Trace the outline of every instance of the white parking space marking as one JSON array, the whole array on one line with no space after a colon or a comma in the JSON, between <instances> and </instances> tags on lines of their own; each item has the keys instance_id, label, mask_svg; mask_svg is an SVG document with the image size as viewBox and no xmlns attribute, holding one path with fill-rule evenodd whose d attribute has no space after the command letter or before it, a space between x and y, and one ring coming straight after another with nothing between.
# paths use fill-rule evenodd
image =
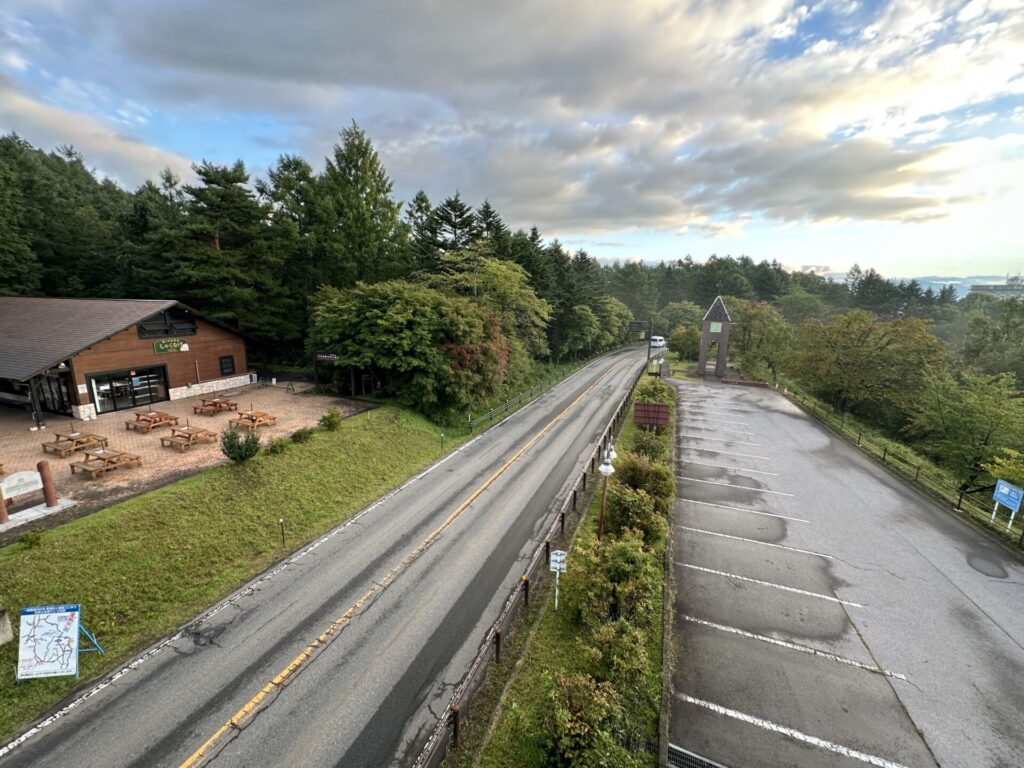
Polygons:
<instances>
[{"instance_id":1,"label":"white parking space marking","mask_svg":"<svg viewBox=\"0 0 1024 768\"><path fill-rule=\"evenodd\" d=\"M686 498L679 497L680 501L721 509L777 518L804 523L809 523L809 520L798 518L762 511L718 504Z\"/></svg>"},{"instance_id":2,"label":"white parking space marking","mask_svg":"<svg viewBox=\"0 0 1024 768\"><path fill-rule=\"evenodd\" d=\"M682 418L693 421L699 421L707 423L720 423L744 426L750 426L747 422L718 419L702 419L699 417L689 416L684 413Z\"/></svg>"},{"instance_id":3,"label":"white parking space marking","mask_svg":"<svg viewBox=\"0 0 1024 768\"><path fill-rule=\"evenodd\" d=\"M861 604L855 602L842 600L836 597L823 594L777 584L770 582L690 564L677 561L676 565L694 570L733 579L739 580L789 592L833 602L852 607L863 608Z\"/></svg>"},{"instance_id":4,"label":"white parking space marking","mask_svg":"<svg viewBox=\"0 0 1024 768\"><path fill-rule=\"evenodd\" d=\"M780 473L771 472L727 465L723 465L699 462L688 460L680 460L682 464L719 468L723 468L731 471L742 472L775 476L779 476Z\"/></svg>"},{"instance_id":5,"label":"white parking space marking","mask_svg":"<svg viewBox=\"0 0 1024 768\"><path fill-rule=\"evenodd\" d=\"M751 435L756 434L752 431L727 429L718 427L707 427L697 424L688 423L684 425L687 428L732 434Z\"/></svg>"},{"instance_id":6,"label":"white parking space marking","mask_svg":"<svg viewBox=\"0 0 1024 768\"><path fill-rule=\"evenodd\" d=\"M717 442L735 443L735 444L755 446L760 447L761 444L745 441L729 439L722 439L712 438L700 435L696 435L681 433L677 436L684 438L690 438L702 440L707 440Z\"/></svg>"},{"instance_id":7,"label":"white parking space marking","mask_svg":"<svg viewBox=\"0 0 1024 768\"><path fill-rule=\"evenodd\" d=\"M840 755L882 768L907 768L901 764L894 762L803 733L795 729L784 726L709 702L695 698L683 693L677 693L676 698L724 716L745 722L789 737L793 739Z\"/></svg>"},{"instance_id":8,"label":"white parking space marking","mask_svg":"<svg viewBox=\"0 0 1024 768\"><path fill-rule=\"evenodd\" d=\"M812 555L831 560L835 559L833 556L817 552L794 547L731 535L682 525L677 525L677 529L685 530L702 534L746 542L768 547L781 549L803 554Z\"/></svg>"},{"instance_id":9,"label":"white parking space marking","mask_svg":"<svg viewBox=\"0 0 1024 768\"><path fill-rule=\"evenodd\" d=\"M728 416L732 416L752 412L747 409L742 410L724 411L713 409L700 408L699 412L703 414L712 414Z\"/></svg>"},{"instance_id":10,"label":"white parking space marking","mask_svg":"<svg viewBox=\"0 0 1024 768\"><path fill-rule=\"evenodd\" d=\"M687 615L683 615L684 620L714 629L808 654L827 660L848 665L878 674L906 681L905 675L823 651L803 645L745 631L737 628L719 624Z\"/></svg>"},{"instance_id":11,"label":"white parking space marking","mask_svg":"<svg viewBox=\"0 0 1024 768\"><path fill-rule=\"evenodd\" d=\"M700 483L711 484L753 492L784 496L793 498L793 494L789 493L757 488L715 481L705 480L679 475L676 475L677 479Z\"/></svg>"},{"instance_id":12,"label":"white parking space marking","mask_svg":"<svg viewBox=\"0 0 1024 768\"><path fill-rule=\"evenodd\" d=\"M733 452L717 449L688 446L683 446L683 450L689 450L701 452L706 452L717 453L725 455L737 456L765 460L770 460L771 457L762 456L743 453Z\"/></svg>"}]
</instances>

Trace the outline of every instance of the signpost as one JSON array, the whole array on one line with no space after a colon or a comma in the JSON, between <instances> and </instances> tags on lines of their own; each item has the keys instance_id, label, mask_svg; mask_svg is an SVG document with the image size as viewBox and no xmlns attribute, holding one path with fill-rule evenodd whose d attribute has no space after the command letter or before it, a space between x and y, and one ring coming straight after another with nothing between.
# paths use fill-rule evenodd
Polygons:
<instances>
[{"instance_id":1,"label":"signpost","mask_svg":"<svg viewBox=\"0 0 1024 768\"><path fill-rule=\"evenodd\" d=\"M1015 516L1019 510L1024 496L1024 489L1002 480L997 480L993 496L995 503L992 514L991 521L994 522L1000 503L1011 511L1010 519L1007 526L1007 532L1011 529Z\"/></svg>"},{"instance_id":2,"label":"signpost","mask_svg":"<svg viewBox=\"0 0 1024 768\"><path fill-rule=\"evenodd\" d=\"M559 579L560 573L566 571L566 561L567 553L562 550L552 550L550 554L549 570L555 572L556 576L554 609L557 611L558 607L559 587Z\"/></svg>"},{"instance_id":3,"label":"signpost","mask_svg":"<svg viewBox=\"0 0 1024 768\"><path fill-rule=\"evenodd\" d=\"M78 663L80 652L105 652L94 637L80 623L81 606L77 604L26 607L21 610L21 616L17 680L62 676L73 676L77 678L79 673ZM84 635L92 646L80 648L80 635Z\"/></svg>"}]
</instances>

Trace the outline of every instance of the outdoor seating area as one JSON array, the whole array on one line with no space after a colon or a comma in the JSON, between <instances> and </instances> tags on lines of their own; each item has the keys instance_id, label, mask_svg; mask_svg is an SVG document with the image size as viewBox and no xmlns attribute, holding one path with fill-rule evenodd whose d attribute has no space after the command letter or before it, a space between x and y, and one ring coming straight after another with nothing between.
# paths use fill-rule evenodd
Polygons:
<instances>
[{"instance_id":1,"label":"outdoor seating area","mask_svg":"<svg viewBox=\"0 0 1024 768\"><path fill-rule=\"evenodd\" d=\"M183 427L172 427L170 436L164 436L160 438L162 447L173 447L183 452L197 443L212 442L217 439L217 433L204 429L187 425Z\"/></svg>"},{"instance_id":2,"label":"outdoor seating area","mask_svg":"<svg viewBox=\"0 0 1024 768\"><path fill-rule=\"evenodd\" d=\"M104 448L82 450L85 459L71 463L71 473L75 475L76 471L89 474L90 478L94 480L100 475L108 471L122 467L131 466L141 467L142 461L140 456L117 450Z\"/></svg>"},{"instance_id":3,"label":"outdoor seating area","mask_svg":"<svg viewBox=\"0 0 1024 768\"><path fill-rule=\"evenodd\" d=\"M75 431L55 432L53 440L42 443L43 452L57 455L61 458L65 458L69 455L83 449L99 447L106 447L109 439L100 435Z\"/></svg>"},{"instance_id":4,"label":"outdoor seating area","mask_svg":"<svg viewBox=\"0 0 1024 768\"><path fill-rule=\"evenodd\" d=\"M252 431L262 426L275 424L277 419L271 414L265 412L252 410L250 407L250 410L239 412L236 418L229 421L232 426L237 429L245 428Z\"/></svg>"},{"instance_id":5,"label":"outdoor seating area","mask_svg":"<svg viewBox=\"0 0 1024 768\"><path fill-rule=\"evenodd\" d=\"M135 420L126 420L125 423L126 430L136 430L149 433L152 429L167 425L171 425L176 426L179 422L179 418L164 412L158 411L153 411L145 412L135 411Z\"/></svg>"},{"instance_id":6,"label":"outdoor seating area","mask_svg":"<svg viewBox=\"0 0 1024 768\"><path fill-rule=\"evenodd\" d=\"M238 403L230 400L225 397L219 397L207 398L203 397L200 404L193 407L193 413L202 415L211 416L215 415L224 411L237 411L238 407Z\"/></svg>"}]
</instances>

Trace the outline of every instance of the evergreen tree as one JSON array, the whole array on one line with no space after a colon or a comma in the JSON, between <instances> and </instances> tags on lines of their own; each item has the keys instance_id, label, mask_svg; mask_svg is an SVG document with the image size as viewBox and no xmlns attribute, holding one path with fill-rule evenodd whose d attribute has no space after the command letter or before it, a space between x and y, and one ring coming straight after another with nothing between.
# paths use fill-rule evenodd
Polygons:
<instances>
[{"instance_id":1,"label":"evergreen tree","mask_svg":"<svg viewBox=\"0 0 1024 768\"><path fill-rule=\"evenodd\" d=\"M337 242L328 254L338 262L333 285L345 285L354 280L373 282L399 276L407 272L406 229L399 215L401 206L391 198L392 183L367 135L354 123L340 133L341 143L335 145L332 158L328 158L323 176L323 185L337 218Z\"/></svg>"},{"instance_id":2,"label":"evergreen tree","mask_svg":"<svg viewBox=\"0 0 1024 768\"><path fill-rule=\"evenodd\" d=\"M503 259L510 259L510 233L500 216L486 198L476 213L479 231L479 238L485 245L488 251L496 257Z\"/></svg>"},{"instance_id":3,"label":"evergreen tree","mask_svg":"<svg viewBox=\"0 0 1024 768\"><path fill-rule=\"evenodd\" d=\"M38 291L40 280L40 266L22 233L20 220L23 213L20 190L17 184L14 170L0 156L0 295L33 295Z\"/></svg>"},{"instance_id":4,"label":"evergreen tree","mask_svg":"<svg viewBox=\"0 0 1024 768\"><path fill-rule=\"evenodd\" d=\"M439 240L441 249L447 252L463 249L479 236L480 230L476 215L472 210L461 198L458 190L454 196L447 198L435 211L439 226Z\"/></svg>"},{"instance_id":5,"label":"evergreen tree","mask_svg":"<svg viewBox=\"0 0 1024 768\"><path fill-rule=\"evenodd\" d=\"M410 234L409 244L410 262L413 268L425 272L432 272L437 268L440 248L440 223L425 191L419 190L406 210L405 222Z\"/></svg>"}]
</instances>

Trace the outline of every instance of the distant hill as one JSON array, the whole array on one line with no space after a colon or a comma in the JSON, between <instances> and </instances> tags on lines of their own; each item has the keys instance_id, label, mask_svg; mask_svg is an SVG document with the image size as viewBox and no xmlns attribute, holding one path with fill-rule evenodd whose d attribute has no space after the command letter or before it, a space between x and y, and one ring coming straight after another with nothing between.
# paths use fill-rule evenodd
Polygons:
<instances>
[{"instance_id":1,"label":"distant hill","mask_svg":"<svg viewBox=\"0 0 1024 768\"><path fill-rule=\"evenodd\" d=\"M955 288L958 298L962 298L968 295L972 285L999 284L1006 282L1006 275L946 276L940 276L930 275L926 276L895 277L889 279L893 282L916 280L924 290L930 287L937 293L946 285L951 285ZM844 281L846 273L834 272L820 275L823 277L830 278L836 281Z\"/></svg>"}]
</instances>

